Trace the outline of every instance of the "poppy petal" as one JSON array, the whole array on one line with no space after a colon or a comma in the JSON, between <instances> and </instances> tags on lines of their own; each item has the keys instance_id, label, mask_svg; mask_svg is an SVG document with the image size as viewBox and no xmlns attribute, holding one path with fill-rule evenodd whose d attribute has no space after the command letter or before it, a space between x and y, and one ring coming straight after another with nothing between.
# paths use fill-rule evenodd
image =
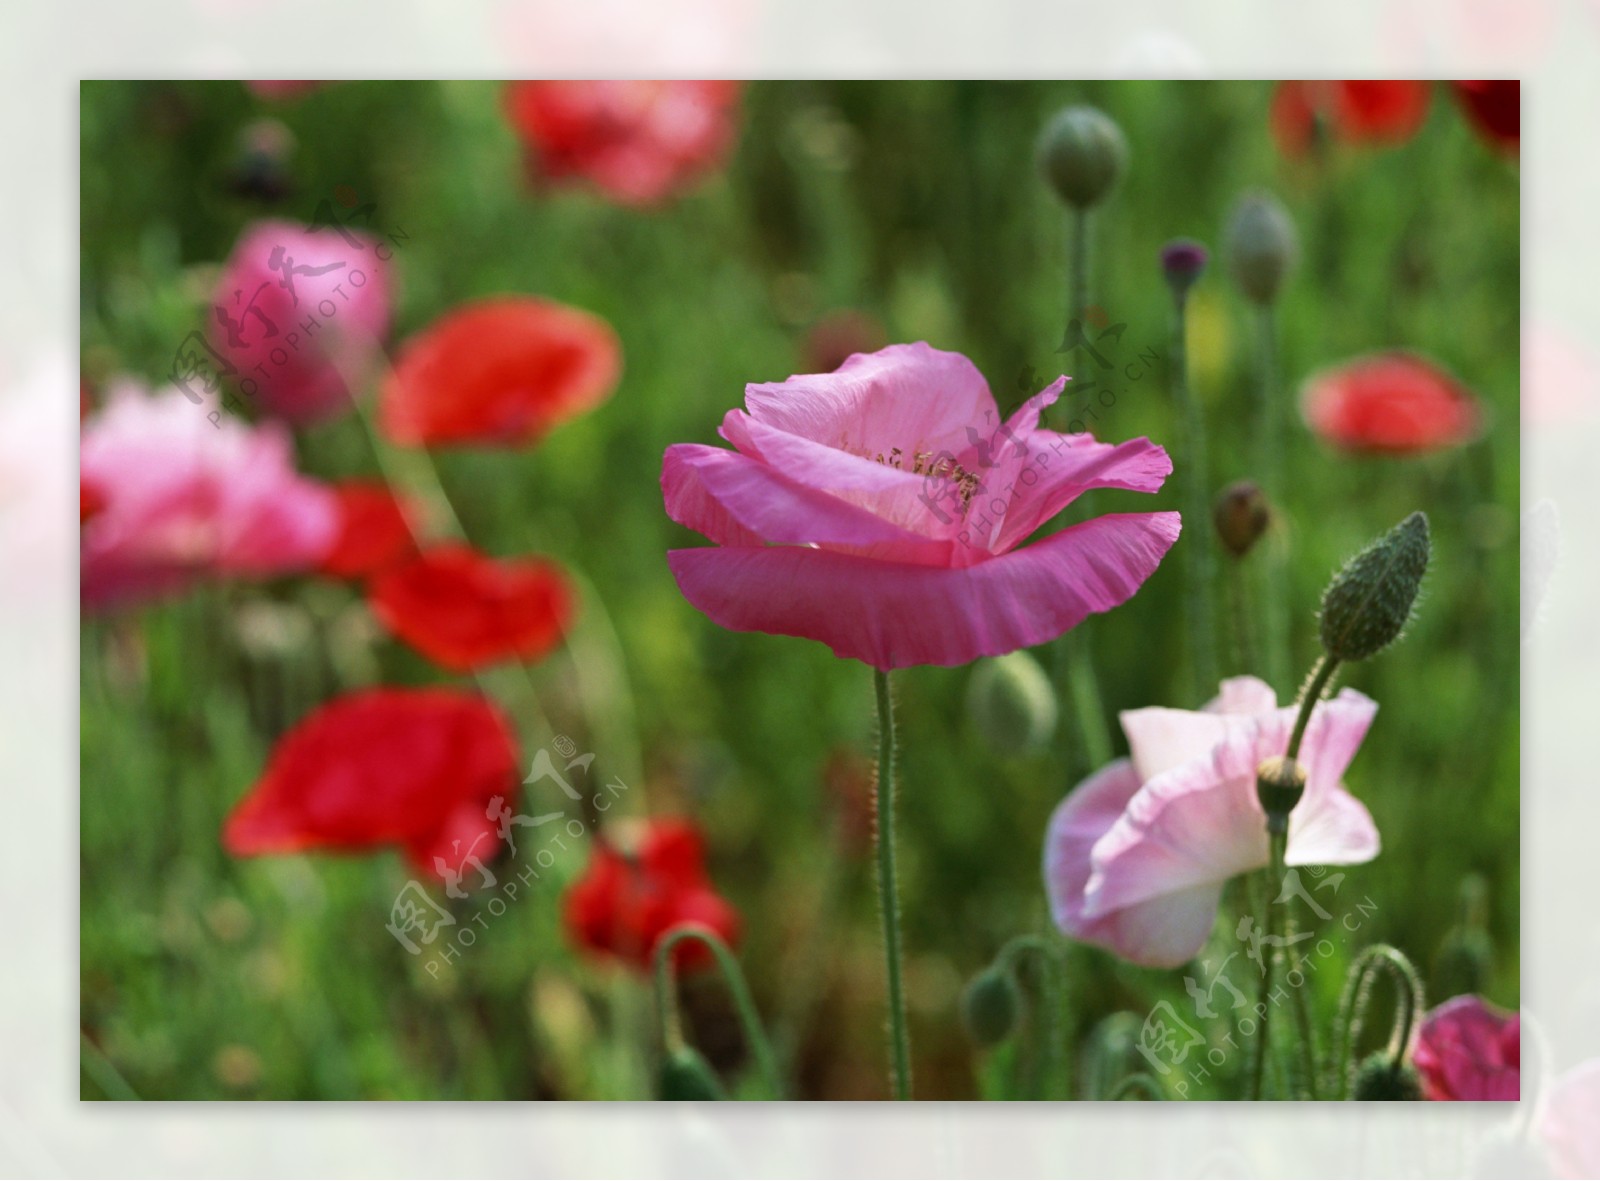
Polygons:
<instances>
[{"instance_id":1,"label":"poppy petal","mask_svg":"<svg viewBox=\"0 0 1600 1181\"><path fill-rule=\"evenodd\" d=\"M324 573L337 578L359 579L374 573L413 551L415 543L407 506L383 483L352 481L332 487L337 502L339 523L337 535L320 568Z\"/></svg>"}]
</instances>

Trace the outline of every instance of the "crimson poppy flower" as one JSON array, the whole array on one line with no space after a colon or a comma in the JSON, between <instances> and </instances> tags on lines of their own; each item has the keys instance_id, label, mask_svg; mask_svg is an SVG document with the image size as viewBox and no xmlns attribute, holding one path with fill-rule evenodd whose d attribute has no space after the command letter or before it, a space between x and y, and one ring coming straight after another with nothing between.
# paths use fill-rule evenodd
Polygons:
<instances>
[{"instance_id":1,"label":"crimson poppy flower","mask_svg":"<svg viewBox=\"0 0 1600 1181\"><path fill-rule=\"evenodd\" d=\"M441 667L464 673L507 659L537 660L563 638L574 614L573 594L558 564L540 559L495 560L464 544L451 542L429 547L415 557L379 572L369 585L369 603L378 619L394 634Z\"/></svg>"},{"instance_id":2,"label":"crimson poppy flower","mask_svg":"<svg viewBox=\"0 0 1600 1181\"><path fill-rule=\"evenodd\" d=\"M1306 154L1322 130L1343 142L1392 145L1404 142L1419 130L1426 116L1431 93L1429 82L1414 80L1321 80L1280 82L1274 93L1269 118L1273 136L1284 155L1294 157Z\"/></svg>"},{"instance_id":3,"label":"crimson poppy flower","mask_svg":"<svg viewBox=\"0 0 1600 1181\"><path fill-rule=\"evenodd\" d=\"M1516 80L1485 80L1481 81L1456 81L1451 83L1452 90L1470 121L1483 138L1494 148L1511 155L1517 155L1520 147L1520 82Z\"/></svg>"},{"instance_id":4,"label":"crimson poppy flower","mask_svg":"<svg viewBox=\"0 0 1600 1181\"><path fill-rule=\"evenodd\" d=\"M1302 410L1309 427L1330 444L1345 450L1402 454L1415 454L1468 442L1481 432L1484 416L1478 400L1438 366L1419 356L1400 351L1364 356L1311 377L1304 388Z\"/></svg>"},{"instance_id":5,"label":"crimson poppy flower","mask_svg":"<svg viewBox=\"0 0 1600 1181\"><path fill-rule=\"evenodd\" d=\"M105 509L107 501L105 495L98 485L80 476L80 526Z\"/></svg>"},{"instance_id":6,"label":"crimson poppy flower","mask_svg":"<svg viewBox=\"0 0 1600 1181\"><path fill-rule=\"evenodd\" d=\"M506 114L529 154L530 170L541 179L559 183L576 178L587 180L614 200L626 205L649 206L674 196L719 165L734 140L736 108L742 84L736 81L543 80L512 82L505 93Z\"/></svg>"},{"instance_id":7,"label":"crimson poppy flower","mask_svg":"<svg viewBox=\"0 0 1600 1181\"><path fill-rule=\"evenodd\" d=\"M322 572L336 578L361 579L386 568L413 551L415 544L407 507L385 483L350 481L335 486L331 489L337 501L338 529L332 545L321 565Z\"/></svg>"},{"instance_id":8,"label":"crimson poppy flower","mask_svg":"<svg viewBox=\"0 0 1600 1181\"><path fill-rule=\"evenodd\" d=\"M1455 997L1427 1013L1419 1025L1413 1056L1427 1099L1442 1101L1516 1101L1520 1095L1520 1015L1499 1010L1473 995Z\"/></svg>"},{"instance_id":9,"label":"crimson poppy flower","mask_svg":"<svg viewBox=\"0 0 1600 1181\"><path fill-rule=\"evenodd\" d=\"M697 829L687 821L672 819L647 820L641 837L626 851L606 840L596 841L584 873L569 887L564 898L564 918L570 936L579 947L598 956L618 959L642 970L649 970L657 943L672 927L689 922L705 925L731 946L738 940L740 924L736 910L716 892L706 872L703 841ZM689 940L673 950L673 965L680 970L707 966L712 958L704 945Z\"/></svg>"},{"instance_id":10,"label":"crimson poppy flower","mask_svg":"<svg viewBox=\"0 0 1600 1181\"><path fill-rule=\"evenodd\" d=\"M529 445L539 440L550 428L605 401L615 388L621 373L621 347L610 325L590 313L541 298L508 296L483 300L454 309L405 343L381 393L380 424L388 439L400 445Z\"/></svg>"},{"instance_id":11,"label":"crimson poppy flower","mask_svg":"<svg viewBox=\"0 0 1600 1181\"><path fill-rule=\"evenodd\" d=\"M518 756L509 727L497 709L481 696L447 689L378 687L342 696L318 708L279 740L261 777L231 813L223 829L223 845L234 856L290 853L313 849L361 853L383 845L400 845L415 868L446 880L473 857L485 863L499 847L498 827L490 818L493 797L513 798L518 782Z\"/></svg>"}]
</instances>

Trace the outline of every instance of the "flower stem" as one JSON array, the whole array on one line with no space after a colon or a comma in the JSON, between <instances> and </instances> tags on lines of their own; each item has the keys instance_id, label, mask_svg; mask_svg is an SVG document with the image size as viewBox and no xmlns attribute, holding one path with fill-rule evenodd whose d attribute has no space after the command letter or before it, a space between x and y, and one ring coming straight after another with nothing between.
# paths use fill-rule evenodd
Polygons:
<instances>
[{"instance_id":1,"label":"flower stem","mask_svg":"<svg viewBox=\"0 0 1600 1181\"><path fill-rule=\"evenodd\" d=\"M1057 949L1045 939L1036 935L1027 934L1013 937L995 958L998 966L1014 975L1021 960L1030 954L1038 964L1037 995L1030 1007L1030 1020L1035 1021L1035 1036L1029 1039L1026 1049L1028 1065L1028 1085L1022 1089L1029 1098L1046 1099L1063 1060L1062 1016L1065 1006L1063 969Z\"/></svg>"},{"instance_id":2,"label":"flower stem","mask_svg":"<svg viewBox=\"0 0 1600 1181\"><path fill-rule=\"evenodd\" d=\"M1235 558L1227 561L1227 579L1234 640L1234 671L1261 675L1265 670L1258 668L1254 639L1255 620L1250 608L1249 574L1242 559Z\"/></svg>"},{"instance_id":3,"label":"flower stem","mask_svg":"<svg viewBox=\"0 0 1600 1181\"><path fill-rule=\"evenodd\" d=\"M879 727L879 753L874 795L877 853L877 880L886 963L892 1067L891 1081L894 1098L900 1101L910 1099L911 1075L909 1043L903 991L899 904L895 864L894 812L896 791L895 785L893 704L887 671L874 670Z\"/></svg>"},{"instance_id":4,"label":"flower stem","mask_svg":"<svg viewBox=\"0 0 1600 1181\"><path fill-rule=\"evenodd\" d=\"M1260 308L1257 324L1258 367L1258 408L1259 482L1269 497L1282 507L1287 503L1283 475L1283 410L1277 388L1276 325L1271 305ZM1288 595L1286 568L1281 539L1268 539L1279 543L1264 546L1261 565L1263 586L1262 609L1265 654L1266 678L1274 686L1286 683L1289 676Z\"/></svg>"},{"instance_id":5,"label":"flower stem","mask_svg":"<svg viewBox=\"0 0 1600 1181\"><path fill-rule=\"evenodd\" d=\"M1087 208L1074 207L1069 214L1068 306L1067 311L1068 330L1065 339L1072 340L1071 322L1078 319L1081 329L1084 315L1088 305L1088 285L1090 234L1090 214Z\"/></svg>"},{"instance_id":6,"label":"flower stem","mask_svg":"<svg viewBox=\"0 0 1600 1181\"><path fill-rule=\"evenodd\" d=\"M1291 761L1296 760L1309 721L1315 707L1340 663L1337 658L1323 653L1314 667L1302 696L1296 721L1285 756Z\"/></svg>"},{"instance_id":7,"label":"flower stem","mask_svg":"<svg viewBox=\"0 0 1600 1181\"><path fill-rule=\"evenodd\" d=\"M1186 587L1185 606L1191 651L1192 699L1197 702L1207 699L1217 683L1213 604L1210 597L1213 575L1209 531L1201 526L1207 520L1205 427L1199 406L1189 387L1186 350L1186 298L1181 293L1176 297L1169 371L1173 398L1184 421L1189 455L1184 468L1184 515L1189 526L1185 562Z\"/></svg>"},{"instance_id":8,"label":"flower stem","mask_svg":"<svg viewBox=\"0 0 1600 1181\"><path fill-rule=\"evenodd\" d=\"M783 1090L780 1072L746 981L736 958L723 940L710 928L694 923L685 923L671 928L658 943L654 953L654 979L657 1004L661 1017L664 1038L670 1047L683 1042L681 1020L677 1008L671 968L671 953L679 943L690 940L701 943L710 950L728 987L740 1021L743 1034L772 1098L782 1100Z\"/></svg>"}]
</instances>

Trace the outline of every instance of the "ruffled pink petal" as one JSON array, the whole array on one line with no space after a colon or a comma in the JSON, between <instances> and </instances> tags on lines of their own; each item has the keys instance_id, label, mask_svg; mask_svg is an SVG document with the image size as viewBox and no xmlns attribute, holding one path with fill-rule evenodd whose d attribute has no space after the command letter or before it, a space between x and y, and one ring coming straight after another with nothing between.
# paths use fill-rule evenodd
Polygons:
<instances>
[{"instance_id":1,"label":"ruffled pink petal","mask_svg":"<svg viewBox=\"0 0 1600 1181\"><path fill-rule=\"evenodd\" d=\"M1246 675L1226 679L1220 684L1219 694L1203 707L1207 712L1229 714L1255 715L1273 712L1277 707L1276 693L1270 685L1256 677Z\"/></svg>"},{"instance_id":2,"label":"ruffled pink petal","mask_svg":"<svg viewBox=\"0 0 1600 1181\"><path fill-rule=\"evenodd\" d=\"M1122 711L1118 717L1129 744L1131 758L1143 781L1147 781L1173 768L1197 759L1207 759L1232 728L1249 722L1234 716L1208 712L1157 707Z\"/></svg>"},{"instance_id":3,"label":"ruffled pink petal","mask_svg":"<svg viewBox=\"0 0 1600 1181\"><path fill-rule=\"evenodd\" d=\"M1185 963L1197 953L1213 927L1221 889L1204 886L1165 894L1133 907L1095 916L1085 913L1085 889L1091 870L1091 850L1117 820L1141 783L1129 760L1118 760L1095 774L1072 791L1052 815L1047 831L1044 856L1044 877L1053 919L1060 930L1076 939L1106 947L1131 961L1149 966L1170 967Z\"/></svg>"},{"instance_id":4,"label":"ruffled pink petal","mask_svg":"<svg viewBox=\"0 0 1600 1181\"><path fill-rule=\"evenodd\" d=\"M668 516L722 544L757 545L763 542L844 548L879 559L949 566L951 542L930 542L862 508L786 478L778 470L735 451L694 444L669 446L664 457L662 485Z\"/></svg>"},{"instance_id":5,"label":"ruffled pink petal","mask_svg":"<svg viewBox=\"0 0 1600 1181\"><path fill-rule=\"evenodd\" d=\"M1365 863L1375 858L1381 850L1381 840L1375 823L1368 809L1342 786L1337 784L1313 795L1309 792L1291 813L1285 860L1287 865L1349 865Z\"/></svg>"},{"instance_id":6,"label":"ruffled pink petal","mask_svg":"<svg viewBox=\"0 0 1600 1181\"><path fill-rule=\"evenodd\" d=\"M1128 599L1155 569L1180 532L1178 513L1103 515L1064 530L1035 545L966 568L940 568L878 561L809 547L723 547L670 551L667 560L686 598L715 622L730 629L804 637L826 643L835 653L885 670L923 664L952 666L1038 644L1058 636L1093 613L1109 610Z\"/></svg>"},{"instance_id":7,"label":"ruffled pink petal","mask_svg":"<svg viewBox=\"0 0 1600 1181\"><path fill-rule=\"evenodd\" d=\"M1144 437L1117 444L1098 443L1085 436L1071 436L1036 430L1027 437L1027 458L1014 457L1008 480L994 481L1011 490L1012 499L992 547L995 552L1005 552L1026 540L1033 532L1085 492L1099 487L1150 493L1159 490L1173 467L1165 450Z\"/></svg>"},{"instance_id":8,"label":"ruffled pink petal","mask_svg":"<svg viewBox=\"0 0 1600 1181\"><path fill-rule=\"evenodd\" d=\"M1545 1146L1552 1169L1558 1177L1578 1179L1600 1176L1600 1059L1591 1059L1563 1075L1552 1084L1538 1123L1539 1135Z\"/></svg>"},{"instance_id":9,"label":"ruffled pink petal","mask_svg":"<svg viewBox=\"0 0 1600 1181\"><path fill-rule=\"evenodd\" d=\"M1377 710L1377 703L1359 692L1348 688L1342 690L1332 699L1319 703L1314 709L1302 743L1299 760L1304 766L1309 779L1303 807L1323 791L1337 788L1369 729Z\"/></svg>"},{"instance_id":10,"label":"ruffled pink petal","mask_svg":"<svg viewBox=\"0 0 1600 1181\"><path fill-rule=\"evenodd\" d=\"M871 354L855 354L831 374L796 375L781 383L755 383L746 386L746 404L752 417L763 424L824 445L870 455L899 446L908 456L919 450L960 452L968 446L967 427L999 421L997 409L985 379L967 357L919 343L893 345Z\"/></svg>"}]
</instances>

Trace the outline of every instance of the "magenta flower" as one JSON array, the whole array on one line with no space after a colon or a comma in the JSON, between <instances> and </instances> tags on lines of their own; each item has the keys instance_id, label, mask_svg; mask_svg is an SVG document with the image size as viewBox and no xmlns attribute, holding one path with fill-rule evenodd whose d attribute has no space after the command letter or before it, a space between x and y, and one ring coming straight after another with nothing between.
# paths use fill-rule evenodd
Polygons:
<instances>
[{"instance_id":1,"label":"magenta flower","mask_svg":"<svg viewBox=\"0 0 1600 1181\"><path fill-rule=\"evenodd\" d=\"M1600 1059L1591 1059L1564 1074L1553 1083L1543 1105L1538 1121L1538 1132L1547 1152L1553 1172L1563 1178L1589 1178L1600 1176L1600 1119L1595 1118L1600 1111Z\"/></svg>"},{"instance_id":2,"label":"magenta flower","mask_svg":"<svg viewBox=\"0 0 1600 1181\"><path fill-rule=\"evenodd\" d=\"M390 247L341 223L314 228L283 221L263 221L250 226L233 247L215 293L207 327L211 343L237 371L236 383L249 403L298 425L335 417L351 409L352 383L376 357L376 346L388 329L390 314ZM354 218L354 211L340 209L336 216Z\"/></svg>"},{"instance_id":3,"label":"magenta flower","mask_svg":"<svg viewBox=\"0 0 1600 1181\"><path fill-rule=\"evenodd\" d=\"M1265 818L1256 794L1256 771L1261 760L1285 752L1297 711L1278 707L1271 687L1251 676L1224 680L1219 696L1198 712L1155 707L1121 713L1131 757L1111 763L1077 786L1056 810L1048 826L1044 854L1045 883L1055 924L1072 937L1108 948L1129 961L1149 967L1177 967L1195 957L1211 933L1225 882L1270 863ZM1377 710L1374 701L1348 688L1314 708L1299 754L1309 778L1304 796L1289 817L1287 865L1343 865L1369 862L1379 851L1379 835L1367 809L1340 783Z\"/></svg>"},{"instance_id":4,"label":"magenta flower","mask_svg":"<svg viewBox=\"0 0 1600 1181\"><path fill-rule=\"evenodd\" d=\"M917 664L954 665L1039 644L1128 599L1153 572L1180 532L1177 512L1105 515L1068 527L1028 547L1021 543L1087 489L1107 487L1154 493L1172 468L1165 451L1144 438L1116 445L1037 428L1041 412L1063 392L1065 377L1032 398L1003 424L985 381L967 358L917 342L850 357L836 372L746 386L747 411L731 410L719 430L736 450L693 444L676 444L665 451L662 485L668 516L718 544L668 552L669 566L688 601L724 628L810 638L884 671Z\"/></svg>"},{"instance_id":5,"label":"magenta flower","mask_svg":"<svg viewBox=\"0 0 1600 1181\"><path fill-rule=\"evenodd\" d=\"M1455 997L1427 1013L1420 1023L1412 1056L1428 1099L1447 1101L1516 1101L1520 1096L1520 1016L1491 1006L1475 995Z\"/></svg>"},{"instance_id":6,"label":"magenta flower","mask_svg":"<svg viewBox=\"0 0 1600 1181\"><path fill-rule=\"evenodd\" d=\"M199 579L232 576L261 577L307 569L319 562L336 538L339 511L333 493L294 471L288 433L279 425L252 427L226 414L214 425L205 411L174 388L152 396L130 382L114 391L107 407L84 424L81 442L81 477L96 489L102 507L81 528L81 591L84 608L96 609L178 592Z\"/></svg>"}]
</instances>

